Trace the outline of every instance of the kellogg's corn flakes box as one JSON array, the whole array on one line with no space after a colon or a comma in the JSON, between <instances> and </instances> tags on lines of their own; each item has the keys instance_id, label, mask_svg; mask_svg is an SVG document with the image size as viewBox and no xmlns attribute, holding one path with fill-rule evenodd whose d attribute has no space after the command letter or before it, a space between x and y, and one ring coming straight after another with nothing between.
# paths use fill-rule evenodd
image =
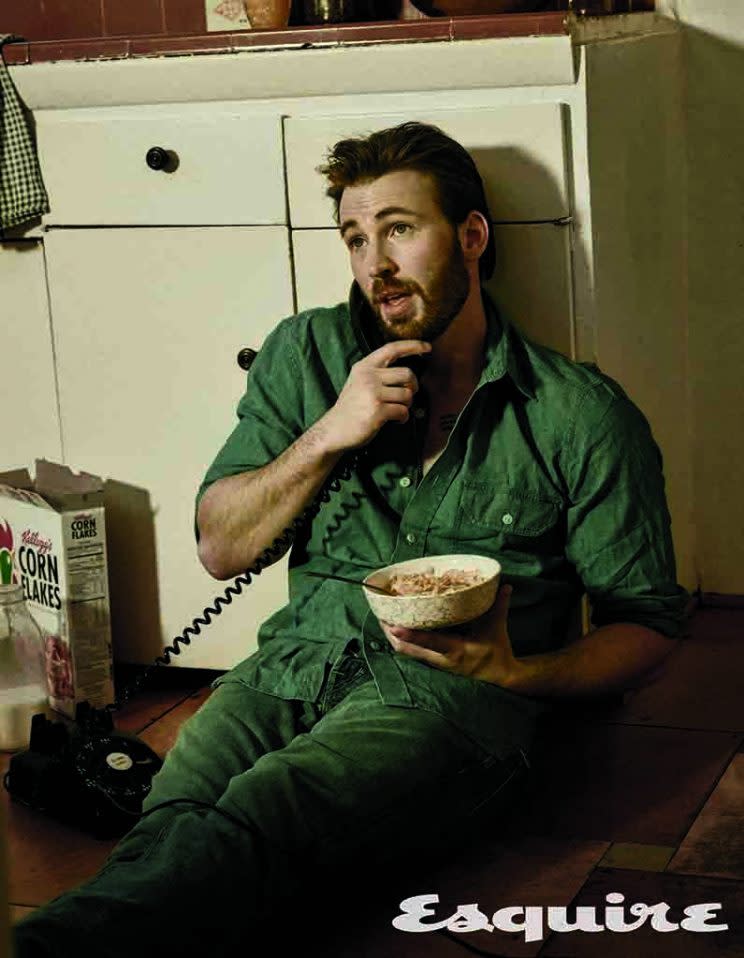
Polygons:
<instances>
[{"instance_id":1,"label":"kellogg's corn flakes box","mask_svg":"<svg viewBox=\"0 0 744 958\"><path fill-rule=\"evenodd\" d=\"M21 583L27 604L44 635L50 707L72 718L77 704L85 700L98 709L114 700L111 628L102 480L97 476L73 473L69 468L44 460L37 460L34 481L26 469L0 473L0 583Z\"/></svg>"}]
</instances>

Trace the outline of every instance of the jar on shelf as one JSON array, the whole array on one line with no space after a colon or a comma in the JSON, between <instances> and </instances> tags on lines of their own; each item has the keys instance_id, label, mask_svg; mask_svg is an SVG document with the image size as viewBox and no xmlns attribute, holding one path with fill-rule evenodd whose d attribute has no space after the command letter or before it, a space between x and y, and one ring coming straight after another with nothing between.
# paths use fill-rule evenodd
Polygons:
<instances>
[{"instance_id":1,"label":"jar on shelf","mask_svg":"<svg viewBox=\"0 0 744 958\"><path fill-rule=\"evenodd\" d=\"M29 746L32 716L40 712L46 713L48 702L44 639L40 628L29 611L20 584L0 584L0 750L9 751L25 748Z\"/></svg>"},{"instance_id":2,"label":"jar on shelf","mask_svg":"<svg viewBox=\"0 0 744 958\"><path fill-rule=\"evenodd\" d=\"M398 19L401 4L400 0L301 0L301 15L303 25L314 25L384 21Z\"/></svg>"}]
</instances>

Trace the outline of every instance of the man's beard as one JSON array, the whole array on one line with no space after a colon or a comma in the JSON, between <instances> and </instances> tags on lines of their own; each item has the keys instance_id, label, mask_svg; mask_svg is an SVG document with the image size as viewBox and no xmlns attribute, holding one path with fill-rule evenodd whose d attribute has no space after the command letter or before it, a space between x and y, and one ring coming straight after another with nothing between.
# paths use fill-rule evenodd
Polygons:
<instances>
[{"instance_id":1,"label":"man's beard","mask_svg":"<svg viewBox=\"0 0 744 958\"><path fill-rule=\"evenodd\" d=\"M466 302L470 289L470 280L461 247L453 237L452 252L447 265L435 278L430 288L426 292L419 286L403 285L406 290L419 297L423 304L423 311L409 319L402 317L391 322L384 319L378 302L370 304L382 341L396 341L406 339L416 339L432 342L445 332Z\"/></svg>"}]
</instances>

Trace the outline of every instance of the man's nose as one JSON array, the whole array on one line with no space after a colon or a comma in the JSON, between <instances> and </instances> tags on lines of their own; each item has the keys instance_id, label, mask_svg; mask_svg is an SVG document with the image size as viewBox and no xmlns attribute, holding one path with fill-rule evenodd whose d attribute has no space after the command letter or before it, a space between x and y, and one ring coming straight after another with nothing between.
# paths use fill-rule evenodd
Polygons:
<instances>
[{"instance_id":1,"label":"man's nose","mask_svg":"<svg viewBox=\"0 0 744 958\"><path fill-rule=\"evenodd\" d=\"M398 272L398 267L394 260L391 258L390 253L385 243L380 243L376 244L372 243L370 246L370 254L368 267L370 277L373 277Z\"/></svg>"}]
</instances>

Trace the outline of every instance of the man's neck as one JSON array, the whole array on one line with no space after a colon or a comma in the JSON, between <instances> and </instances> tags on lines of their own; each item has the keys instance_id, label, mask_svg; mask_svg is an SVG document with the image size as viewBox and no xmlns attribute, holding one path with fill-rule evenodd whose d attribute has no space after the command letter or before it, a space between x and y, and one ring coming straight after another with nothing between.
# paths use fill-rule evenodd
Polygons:
<instances>
[{"instance_id":1,"label":"man's neck","mask_svg":"<svg viewBox=\"0 0 744 958\"><path fill-rule=\"evenodd\" d=\"M427 360L425 379L427 386L433 387L438 391L444 389L459 390L468 389L472 390L479 380L483 367L487 325L485 311L479 284L473 286L464 306L445 332L434 342L432 351Z\"/></svg>"}]
</instances>

